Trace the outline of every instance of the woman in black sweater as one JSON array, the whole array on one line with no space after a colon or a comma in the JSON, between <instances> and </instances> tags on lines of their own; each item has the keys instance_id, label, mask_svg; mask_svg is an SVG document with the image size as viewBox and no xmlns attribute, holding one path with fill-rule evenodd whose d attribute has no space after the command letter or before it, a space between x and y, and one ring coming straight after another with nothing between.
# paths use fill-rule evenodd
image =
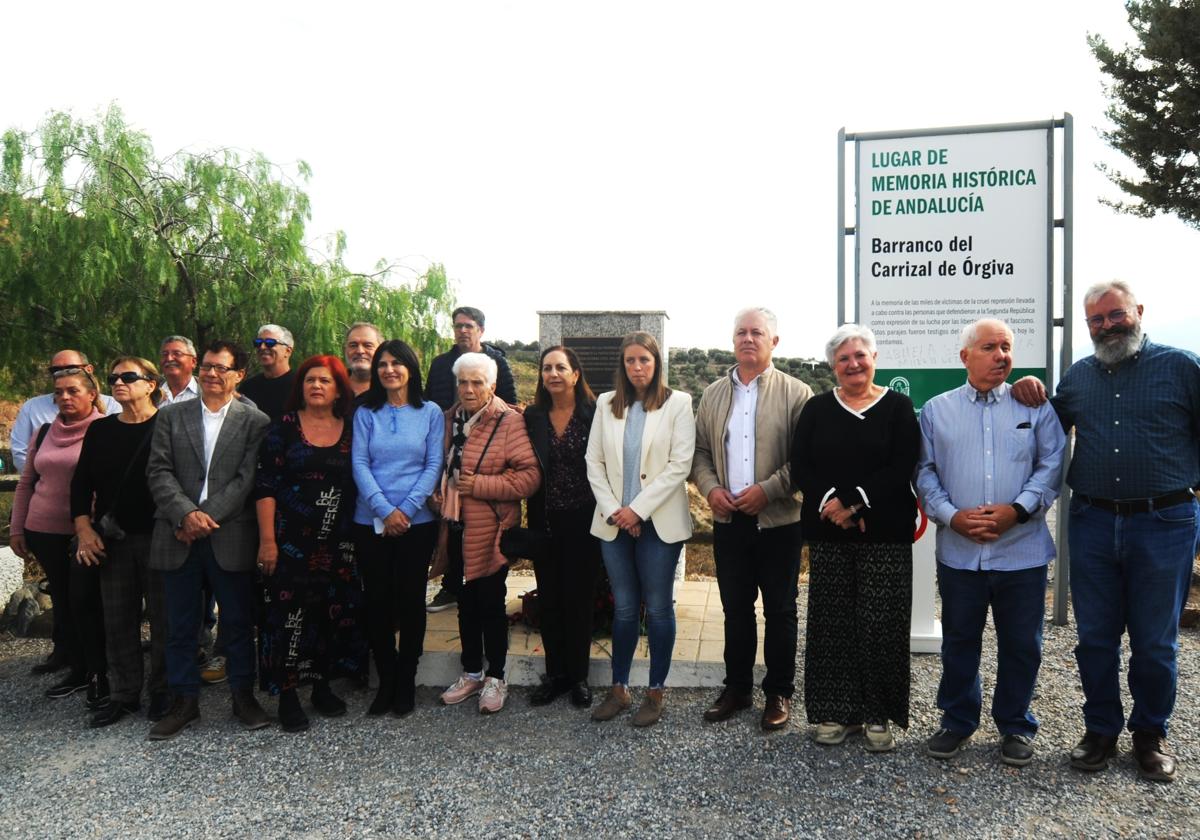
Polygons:
<instances>
[{"instance_id":1,"label":"woman in black sweater","mask_svg":"<svg viewBox=\"0 0 1200 840\"><path fill-rule=\"evenodd\" d=\"M587 476L585 458L596 400L588 386L575 351L557 345L542 352L535 402L524 413L527 430L544 477L538 490L527 502L528 526L548 534L546 549L534 562L546 669L545 681L531 694L532 705L545 705L569 691L572 704L583 709L591 706L593 696L587 683L595 593L601 565L599 541L589 533L596 503Z\"/></svg>"},{"instance_id":2,"label":"woman in black sweater","mask_svg":"<svg viewBox=\"0 0 1200 840\"><path fill-rule=\"evenodd\" d=\"M809 546L810 569L805 668L805 703L809 722L817 725L815 741L835 745L866 726L866 750L879 752L895 748L889 722L908 728L912 544L917 506L910 481L919 456L920 435L911 400L873 382L876 353L874 335L865 327L849 323L840 328L826 345L827 357L840 385L832 392L813 397L806 404L796 426L791 463L792 482L803 492L802 529Z\"/></svg>"},{"instance_id":3,"label":"woman in black sweater","mask_svg":"<svg viewBox=\"0 0 1200 840\"><path fill-rule=\"evenodd\" d=\"M164 715L168 704L165 665L166 631L161 573L148 568L155 509L146 481L146 466L161 393L156 365L143 358L127 356L114 361L107 379L113 398L121 405L122 413L94 421L84 437L80 458L71 483L71 512L79 545L78 562L99 567L110 689L108 706L98 710L89 723L94 727L111 725L140 708L143 679L141 631L143 597L148 609L151 633L150 706L147 717L156 721Z\"/></svg>"}]
</instances>

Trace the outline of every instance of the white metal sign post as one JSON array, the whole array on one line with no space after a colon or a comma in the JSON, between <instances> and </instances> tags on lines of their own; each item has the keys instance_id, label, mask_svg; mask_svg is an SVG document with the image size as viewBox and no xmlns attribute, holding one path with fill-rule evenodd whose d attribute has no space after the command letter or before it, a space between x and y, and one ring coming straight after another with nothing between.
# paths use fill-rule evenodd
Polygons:
<instances>
[{"instance_id":1,"label":"white metal sign post","mask_svg":"<svg viewBox=\"0 0 1200 840\"><path fill-rule=\"evenodd\" d=\"M1054 128L1070 124L1067 120L910 131L839 134L839 324L854 319L874 330L878 346L876 382L910 395L918 412L928 399L962 384L966 377L958 357L960 330L981 317L1003 318L1013 330L1015 367L1011 379L1032 373L1052 385L1055 312L1054 247ZM934 613L934 530L931 526L915 544L912 649L931 653L940 650L941 630ZM845 143L854 142L854 226L845 226ZM855 235L853 318L846 317L845 236ZM1069 300L1069 262L1064 263L1065 299Z\"/></svg>"}]
</instances>

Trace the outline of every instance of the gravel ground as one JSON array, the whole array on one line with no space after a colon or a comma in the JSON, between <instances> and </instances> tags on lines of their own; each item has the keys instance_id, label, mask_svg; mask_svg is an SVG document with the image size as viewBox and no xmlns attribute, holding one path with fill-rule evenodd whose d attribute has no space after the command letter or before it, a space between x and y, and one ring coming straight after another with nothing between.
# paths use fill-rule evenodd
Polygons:
<instances>
[{"instance_id":1,"label":"gravel ground","mask_svg":"<svg viewBox=\"0 0 1200 840\"><path fill-rule=\"evenodd\" d=\"M131 719L100 731L87 728L81 696L49 702L41 695L52 679L28 676L28 668L48 651L48 641L0 638L0 807L8 837L205 837L257 835L263 837L455 836L534 837L645 835L698 837L853 836L940 837L1196 837L1200 824L1200 632L1183 630L1180 658L1181 688L1170 739L1181 761L1181 779L1169 786L1138 780L1125 735L1120 756L1107 772L1086 775L1068 767L1067 751L1081 733L1080 692L1072 654L1074 629L1049 626L1035 710L1043 722L1034 763L1018 771L998 762L998 738L988 721L958 758L944 763L923 756L920 744L937 726L935 698L939 667L936 656L913 657L912 725L893 754L869 755L858 738L828 749L810 741L800 705L788 730L767 736L757 729L757 712L714 726L701 721L710 690L670 690L665 720L647 731L633 730L627 716L599 725L563 701L545 710L528 706L528 689L514 689L503 713L485 719L472 706L437 708L434 689L420 689L418 712L403 720L364 718L370 693L341 686L351 713L337 720L314 719L310 732L293 736L274 729L245 734L230 720L226 688L204 689L201 722L171 742L149 744L145 719ZM994 671L994 636L985 642L985 697Z\"/></svg>"}]
</instances>

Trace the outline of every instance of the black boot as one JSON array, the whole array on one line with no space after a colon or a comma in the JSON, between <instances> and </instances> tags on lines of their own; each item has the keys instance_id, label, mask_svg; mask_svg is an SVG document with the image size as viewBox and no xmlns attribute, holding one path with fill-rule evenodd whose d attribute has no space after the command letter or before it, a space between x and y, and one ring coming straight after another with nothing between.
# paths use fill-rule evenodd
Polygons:
<instances>
[{"instance_id":1,"label":"black boot","mask_svg":"<svg viewBox=\"0 0 1200 840\"><path fill-rule=\"evenodd\" d=\"M298 695L295 689L289 689L281 692L279 699L279 704L278 708L281 727L285 732L299 732L307 730L311 723L301 706Z\"/></svg>"},{"instance_id":2,"label":"black boot","mask_svg":"<svg viewBox=\"0 0 1200 840\"><path fill-rule=\"evenodd\" d=\"M398 717L403 717L413 712L415 708L415 683L411 680L405 680L397 687L393 704L392 709L393 714Z\"/></svg>"},{"instance_id":3,"label":"black boot","mask_svg":"<svg viewBox=\"0 0 1200 840\"><path fill-rule=\"evenodd\" d=\"M312 705L323 717L337 717L345 714L347 710L346 702L333 693L327 680L318 680L313 684L311 696Z\"/></svg>"},{"instance_id":4,"label":"black boot","mask_svg":"<svg viewBox=\"0 0 1200 840\"><path fill-rule=\"evenodd\" d=\"M251 687L237 688L232 690L232 714L239 719L246 730L256 730L269 726L270 720L266 713L258 702Z\"/></svg>"}]
</instances>

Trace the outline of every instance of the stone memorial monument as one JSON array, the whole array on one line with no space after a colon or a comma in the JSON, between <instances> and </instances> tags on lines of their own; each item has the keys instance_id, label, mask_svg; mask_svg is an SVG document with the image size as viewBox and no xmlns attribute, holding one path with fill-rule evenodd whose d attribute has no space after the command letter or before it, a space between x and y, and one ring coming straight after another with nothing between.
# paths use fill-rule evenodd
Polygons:
<instances>
[{"instance_id":1,"label":"stone memorial monument","mask_svg":"<svg viewBox=\"0 0 1200 840\"><path fill-rule=\"evenodd\" d=\"M668 350L665 334L666 312L661 310L645 311L539 311L539 346L543 348L563 344L576 352L589 384L596 394L612 389L612 376L619 363L619 347L622 336L637 330L645 331L655 338L665 356ZM668 372L664 365L664 382Z\"/></svg>"}]
</instances>

